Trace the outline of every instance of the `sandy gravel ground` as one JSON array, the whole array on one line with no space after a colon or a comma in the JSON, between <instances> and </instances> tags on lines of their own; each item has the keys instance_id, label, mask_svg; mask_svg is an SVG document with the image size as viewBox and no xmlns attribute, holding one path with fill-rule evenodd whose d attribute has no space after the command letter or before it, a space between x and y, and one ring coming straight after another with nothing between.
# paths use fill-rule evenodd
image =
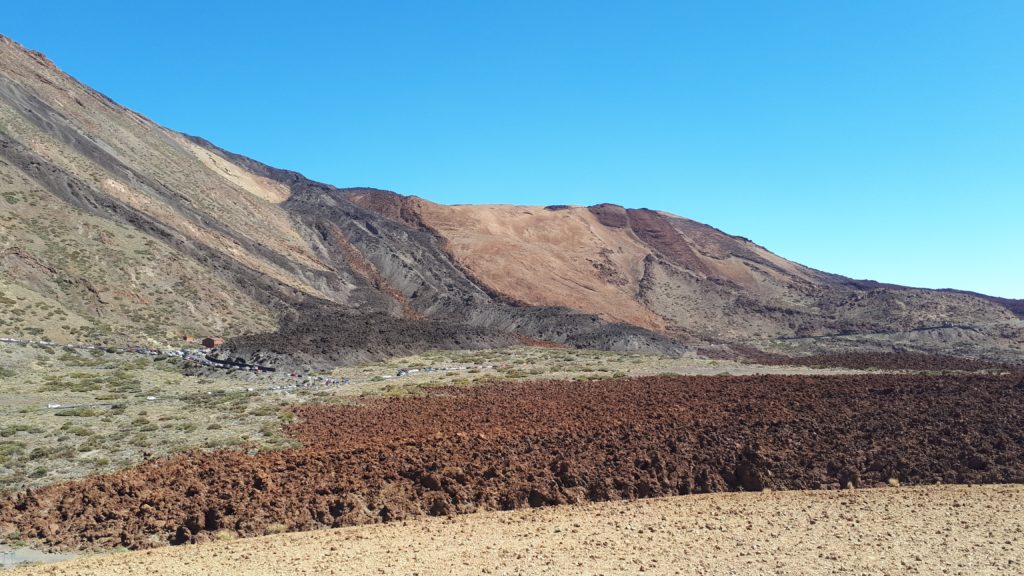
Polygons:
<instances>
[{"instance_id":1,"label":"sandy gravel ground","mask_svg":"<svg viewBox=\"0 0 1024 576\"><path fill-rule=\"evenodd\" d=\"M915 574L1024 574L1024 485L997 486L943 486L819 492L727 493L472 515L284 535L83 558L59 564L16 570L11 574L108 575L252 574L257 575L298 574L421 574Z\"/></svg>"}]
</instances>

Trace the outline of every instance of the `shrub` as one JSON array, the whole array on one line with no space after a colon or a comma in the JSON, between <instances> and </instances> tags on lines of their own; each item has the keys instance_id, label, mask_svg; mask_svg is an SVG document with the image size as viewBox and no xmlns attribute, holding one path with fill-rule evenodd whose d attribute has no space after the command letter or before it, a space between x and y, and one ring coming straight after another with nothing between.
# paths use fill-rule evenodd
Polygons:
<instances>
[{"instance_id":1,"label":"shrub","mask_svg":"<svg viewBox=\"0 0 1024 576\"><path fill-rule=\"evenodd\" d=\"M45 458L53 453L53 449L46 447L36 447L29 453L28 460L35 460L41 458Z\"/></svg>"},{"instance_id":2,"label":"shrub","mask_svg":"<svg viewBox=\"0 0 1024 576\"><path fill-rule=\"evenodd\" d=\"M95 434L93 431L81 426L72 425L70 422L65 424L60 429L76 436L91 436Z\"/></svg>"},{"instance_id":3,"label":"shrub","mask_svg":"<svg viewBox=\"0 0 1024 576\"><path fill-rule=\"evenodd\" d=\"M41 428L22 423L18 423L0 428L0 437L9 437L19 432L25 432L31 434L43 432Z\"/></svg>"},{"instance_id":4,"label":"shrub","mask_svg":"<svg viewBox=\"0 0 1024 576\"><path fill-rule=\"evenodd\" d=\"M94 417L102 414L98 411L90 408L82 407L78 407L76 408L72 408L61 410L55 413L55 416L64 417Z\"/></svg>"}]
</instances>

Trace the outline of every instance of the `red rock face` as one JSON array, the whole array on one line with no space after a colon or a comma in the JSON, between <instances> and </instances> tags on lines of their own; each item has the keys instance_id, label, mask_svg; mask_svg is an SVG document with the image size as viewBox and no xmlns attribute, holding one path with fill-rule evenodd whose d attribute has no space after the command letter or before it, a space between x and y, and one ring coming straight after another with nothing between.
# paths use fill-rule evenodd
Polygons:
<instances>
[{"instance_id":1,"label":"red rock face","mask_svg":"<svg viewBox=\"0 0 1024 576\"><path fill-rule=\"evenodd\" d=\"M630 227L637 237L666 257L675 264L698 273L709 276L713 274L680 234L662 215L650 210L628 210L628 219Z\"/></svg>"},{"instance_id":2,"label":"red rock face","mask_svg":"<svg viewBox=\"0 0 1024 576\"><path fill-rule=\"evenodd\" d=\"M143 547L205 540L221 529L251 537L286 527L295 530L388 521L418 516L727 490L803 489L874 486L895 477L902 483L1024 482L1024 381L1021 376L936 376L879 374L852 376L665 377L584 383L518 383L436 391L423 398L381 399L358 406L308 405L296 407L298 419L287 431L305 444L303 449L257 454L231 452L187 454L111 474L0 499L0 527L66 547Z\"/></svg>"},{"instance_id":3,"label":"red rock face","mask_svg":"<svg viewBox=\"0 0 1024 576\"><path fill-rule=\"evenodd\" d=\"M612 228L625 228L629 226L629 221L626 210L621 206L605 203L588 207L589 211L594 214L602 225Z\"/></svg>"}]
</instances>

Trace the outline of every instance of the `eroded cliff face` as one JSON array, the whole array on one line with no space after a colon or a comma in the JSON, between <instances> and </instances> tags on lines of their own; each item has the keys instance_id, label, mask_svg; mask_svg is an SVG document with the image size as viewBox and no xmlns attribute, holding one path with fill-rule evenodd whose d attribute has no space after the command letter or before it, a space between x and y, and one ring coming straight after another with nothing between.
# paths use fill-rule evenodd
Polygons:
<instances>
[{"instance_id":1,"label":"eroded cliff face","mask_svg":"<svg viewBox=\"0 0 1024 576\"><path fill-rule=\"evenodd\" d=\"M183 334L255 335L238 341L237 348L254 354L276 347L289 354L313 347L337 362L440 346L472 347L535 339L606 349L680 353L684 344L777 346L781 338L802 348L891 347L962 353L1018 354L1023 339L1020 320L1003 303L969 294L918 290L847 280L786 261L749 241L671 214L606 205L587 207L445 206L380 190L335 188L218 148L210 142L163 128L65 75L43 56L0 36L0 284L4 297L0 321L6 336L38 336L67 341L168 341Z\"/></svg>"}]
</instances>

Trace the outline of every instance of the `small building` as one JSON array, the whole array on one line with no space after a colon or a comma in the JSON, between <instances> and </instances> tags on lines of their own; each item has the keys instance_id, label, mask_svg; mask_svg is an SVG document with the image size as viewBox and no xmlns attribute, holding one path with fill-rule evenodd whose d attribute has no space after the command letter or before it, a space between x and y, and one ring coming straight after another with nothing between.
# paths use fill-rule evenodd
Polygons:
<instances>
[{"instance_id":1,"label":"small building","mask_svg":"<svg viewBox=\"0 0 1024 576\"><path fill-rule=\"evenodd\" d=\"M195 342L195 337L190 335L184 335L182 338L184 342L188 343L192 343Z\"/></svg>"},{"instance_id":2,"label":"small building","mask_svg":"<svg viewBox=\"0 0 1024 576\"><path fill-rule=\"evenodd\" d=\"M215 348L223 345L224 341L222 338L208 337L202 340L202 345L207 348Z\"/></svg>"}]
</instances>

